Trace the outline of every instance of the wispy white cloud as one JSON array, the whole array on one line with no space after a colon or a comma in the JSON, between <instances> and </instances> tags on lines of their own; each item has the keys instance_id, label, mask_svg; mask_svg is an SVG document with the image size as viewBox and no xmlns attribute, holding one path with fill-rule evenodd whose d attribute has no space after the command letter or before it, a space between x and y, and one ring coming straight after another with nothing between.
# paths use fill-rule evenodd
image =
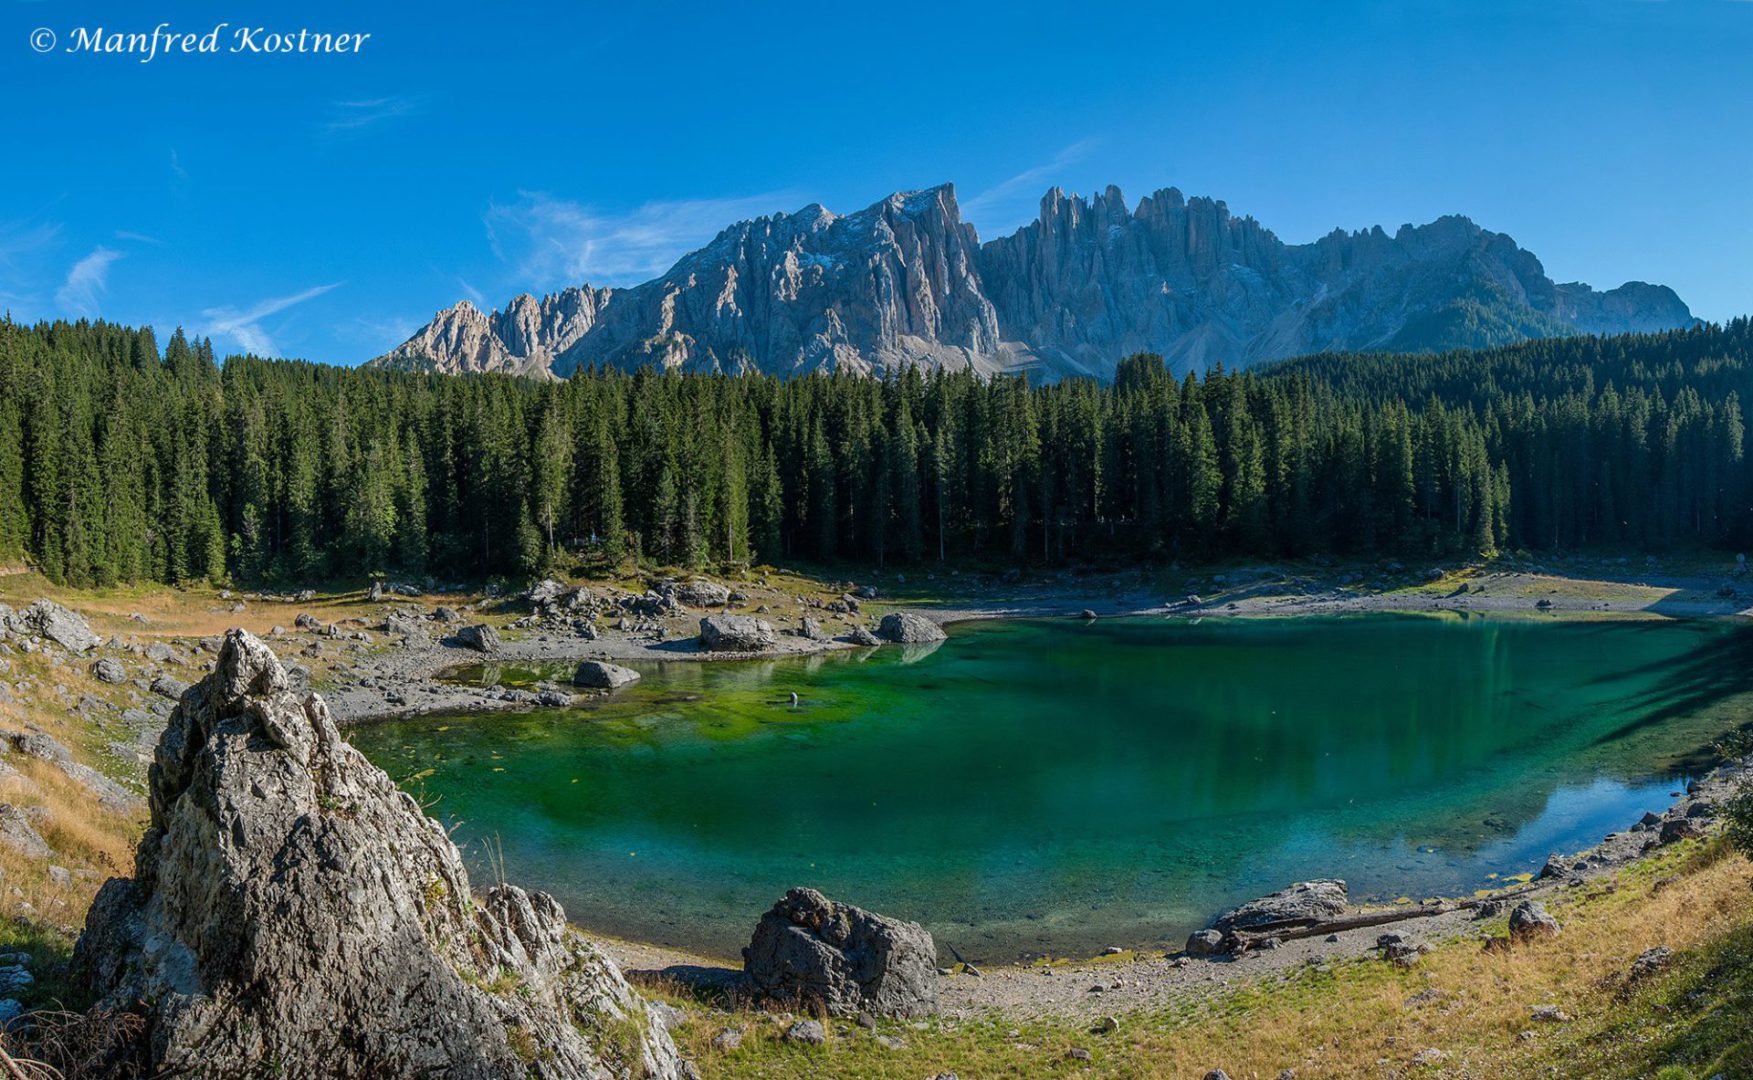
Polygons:
<instances>
[{"instance_id":1,"label":"wispy white cloud","mask_svg":"<svg viewBox=\"0 0 1753 1080\"><path fill-rule=\"evenodd\" d=\"M960 205L964 217L995 214L1014 207L1019 200L1026 199L1032 201L1042 194L1042 184L1049 182L1067 166L1083 158L1097 144L1097 140L1086 138L1073 143L1060 150L1050 161L1030 167L962 201Z\"/></svg>"},{"instance_id":2,"label":"wispy white cloud","mask_svg":"<svg viewBox=\"0 0 1753 1080\"><path fill-rule=\"evenodd\" d=\"M484 294L472 284L459 276L456 280L467 298L471 300L478 308L485 308L486 302Z\"/></svg>"},{"instance_id":3,"label":"wispy white cloud","mask_svg":"<svg viewBox=\"0 0 1753 1080\"><path fill-rule=\"evenodd\" d=\"M173 174L178 178L184 180L189 180L189 174L180 161L180 156L177 150L173 148L170 152L170 167Z\"/></svg>"},{"instance_id":4,"label":"wispy white cloud","mask_svg":"<svg viewBox=\"0 0 1753 1080\"><path fill-rule=\"evenodd\" d=\"M517 203L491 205L483 218L494 252L515 271L522 287L542 288L587 282L610 285L637 284L667 271L681 255L707 241L732 222L772 212L796 199L795 193L777 192L745 197L650 202L626 212L612 213L538 192L520 192Z\"/></svg>"},{"instance_id":5,"label":"wispy white cloud","mask_svg":"<svg viewBox=\"0 0 1753 1080\"><path fill-rule=\"evenodd\" d=\"M18 270L20 260L46 250L58 237L61 226L52 223L19 221L0 224L0 266L10 270Z\"/></svg>"},{"instance_id":6,"label":"wispy white cloud","mask_svg":"<svg viewBox=\"0 0 1753 1080\"><path fill-rule=\"evenodd\" d=\"M393 96L372 99L331 101L331 116L322 126L329 132L355 132L400 117L421 111L425 100L417 96Z\"/></svg>"},{"instance_id":7,"label":"wispy white cloud","mask_svg":"<svg viewBox=\"0 0 1753 1080\"><path fill-rule=\"evenodd\" d=\"M264 357L277 356L277 350L268 332L260 325L262 321L287 309L333 290L341 284L337 282L313 287L292 295L265 299L247 308L219 307L205 309L202 313L206 321L202 331L209 336L234 342L248 353Z\"/></svg>"},{"instance_id":8,"label":"wispy white cloud","mask_svg":"<svg viewBox=\"0 0 1753 1080\"><path fill-rule=\"evenodd\" d=\"M96 315L100 298L107 288L109 268L124 256L123 252L99 245L90 253L74 263L62 285L55 294L56 305L64 312L84 316Z\"/></svg>"},{"instance_id":9,"label":"wispy white cloud","mask_svg":"<svg viewBox=\"0 0 1753 1080\"><path fill-rule=\"evenodd\" d=\"M376 355L386 352L408 340L421 327L415 321L399 315L379 317L361 315L353 319L342 328L346 339L360 344L362 355Z\"/></svg>"},{"instance_id":10,"label":"wispy white cloud","mask_svg":"<svg viewBox=\"0 0 1753 1080\"><path fill-rule=\"evenodd\" d=\"M118 240L136 242L157 245L161 245L163 241L149 235L129 230L117 230L114 235Z\"/></svg>"}]
</instances>

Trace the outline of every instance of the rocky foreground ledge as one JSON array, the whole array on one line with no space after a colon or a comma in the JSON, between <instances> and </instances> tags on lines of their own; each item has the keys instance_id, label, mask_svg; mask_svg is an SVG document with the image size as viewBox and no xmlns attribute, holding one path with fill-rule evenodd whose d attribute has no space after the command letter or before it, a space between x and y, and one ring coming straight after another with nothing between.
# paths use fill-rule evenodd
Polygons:
<instances>
[{"instance_id":1,"label":"rocky foreground ledge","mask_svg":"<svg viewBox=\"0 0 1753 1080\"><path fill-rule=\"evenodd\" d=\"M109 880L89 913L73 962L105 1009L142 1015L146 1048L132 1047L161 1075L220 1079L255 1075L466 1078L681 1077L693 1072L613 963L567 924L559 904L544 894L502 884L477 897L446 830L340 737L321 697L292 693L286 671L265 644L247 632L233 629L224 640L214 672L184 693L157 748L150 774L150 825L138 848L136 878Z\"/></svg>"}]
</instances>

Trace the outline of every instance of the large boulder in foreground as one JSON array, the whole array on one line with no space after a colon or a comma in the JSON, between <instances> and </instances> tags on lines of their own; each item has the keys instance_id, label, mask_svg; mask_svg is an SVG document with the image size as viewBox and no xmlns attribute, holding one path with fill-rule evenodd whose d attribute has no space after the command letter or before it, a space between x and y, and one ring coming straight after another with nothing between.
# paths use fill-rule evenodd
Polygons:
<instances>
[{"instance_id":1,"label":"large boulder in foreground","mask_svg":"<svg viewBox=\"0 0 1753 1080\"><path fill-rule=\"evenodd\" d=\"M876 632L879 637L892 642L904 644L928 643L945 640L946 634L934 621L910 612L891 612L883 617Z\"/></svg>"},{"instance_id":2,"label":"large boulder in foreground","mask_svg":"<svg viewBox=\"0 0 1753 1080\"><path fill-rule=\"evenodd\" d=\"M886 918L851 905L833 902L812 888L792 888L759 920L750 945L743 950L745 974L755 993L793 1008L820 1008L832 1015L852 1015L862 1011L885 1016L912 1017L934 1012L937 1002L936 947L930 935L918 924Z\"/></svg>"},{"instance_id":3,"label":"large boulder in foreground","mask_svg":"<svg viewBox=\"0 0 1753 1080\"><path fill-rule=\"evenodd\" d=\"M777 633L769 623L751 616L737 615L713 615L701 619L699 637L702 646L709 651L744 652L758 652L773 648L777 642Z\"/></svg>"},{"instance_id":4,"label":"large boulder in foreground","mask_svg":"<svg viewBox=\"0 0 1753 1080\"><path fill-rule=\"evenodd\" d=\"M1299 925L1307 925L1335 918L1345 913L1348 906L1347 884L1341 879L1318 879L1298 883L1224 913L1213 922L1212 928L1224 932L1235 930L1262 930Z\"/></svg>"},{"instance_id":5,"label":"large boulder in foreground","mask_svg":"<svg viewBox=\"0 0 1753 1080\"><path fill-rule=\"evenodd\" d=\"M682 1069L672 1043L610 961L567 925L559 904L544 894L503 884L477 896L446 830L341 738L321 697L290 693L287 673L264 643L235 629L223 641L215 671L184 695L161 738L150 773L150 825L138 849L135 879L111 879L98 894L74 953L74 969L105 1009L139 1011L154 1072L194 1079L267 1075L396 1078L677 1077Z\"/></svg>"}]
</instances>

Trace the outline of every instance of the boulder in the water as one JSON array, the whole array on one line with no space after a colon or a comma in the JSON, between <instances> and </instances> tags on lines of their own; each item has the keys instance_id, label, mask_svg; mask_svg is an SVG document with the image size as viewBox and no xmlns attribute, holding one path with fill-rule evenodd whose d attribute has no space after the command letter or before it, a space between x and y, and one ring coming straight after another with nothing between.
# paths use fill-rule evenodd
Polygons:
<instances>
[{"instance_id":1,"label":"boulder in the water","mask_svg":"<svg viewBox=\"0 0 1753 1080\"><path fill-rule=\"evenodd\" d=\"M1309 925L1338 917L1348 909L1348 896L1346 882L1336 879L1319 879L1298 883L1224 913L1213 922L1212 928L1224 932L1235 930L1257 930L1300 924Z\"/></svg>"},{"instance_id":2,"label":"boulder in the water","mask_svg":"<svg viewBox=\"0 0 1753 1080\"><path fill-rule=\"evenodd\" d=\"M883 617L878 626L877 636L892 642L905 644L926 643L944 640L946 636L943 630L934 622L920 615L910 612L891 612Z\"/></svg>"},{"instance_id":3,"label":"boulder in the water","mask_svg":"<svg viewBox=\"0 0 1753 1080\"><path fill-rule=\"evenodd\" d=\"M613 690L637 681L641 678L640 673L632 669L601 661L587 660L580 663L574 673L573 682L576 686L588 688Z\"/></svg>"}]
</instances>

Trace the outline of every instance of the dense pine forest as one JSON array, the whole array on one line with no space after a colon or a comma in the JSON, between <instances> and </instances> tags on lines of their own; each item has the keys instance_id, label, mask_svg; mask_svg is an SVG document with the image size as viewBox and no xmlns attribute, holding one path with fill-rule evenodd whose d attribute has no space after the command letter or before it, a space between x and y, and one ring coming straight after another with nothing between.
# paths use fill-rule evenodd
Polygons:
<instances>
[{"instance_id":1,"label":"dense pine forest","mask_svg":"<svg viewBox=\"0 0 1753 1080\"><path fill-rule=\"evenodd\" d=\"M1031 561L1317 554L1437 557L1503 550L1743 544L1753 530L1739 394L1753 389L1753 329L1747 321L1653 336L1549 339L1473 353L1317 356L1250 373L1177 378L1154 356L1125 360L1113 385L910 372L889 379L586 372L565 382L402 374L233 357L220 364L208 343L102 323L20 325L0 320L0 558L27 558L52 578L76 584L207 579L270 583L388 574L474 579L628 556L680 566L801 559L913 564L941 560Z\"/></svg>"}]
</instances>

